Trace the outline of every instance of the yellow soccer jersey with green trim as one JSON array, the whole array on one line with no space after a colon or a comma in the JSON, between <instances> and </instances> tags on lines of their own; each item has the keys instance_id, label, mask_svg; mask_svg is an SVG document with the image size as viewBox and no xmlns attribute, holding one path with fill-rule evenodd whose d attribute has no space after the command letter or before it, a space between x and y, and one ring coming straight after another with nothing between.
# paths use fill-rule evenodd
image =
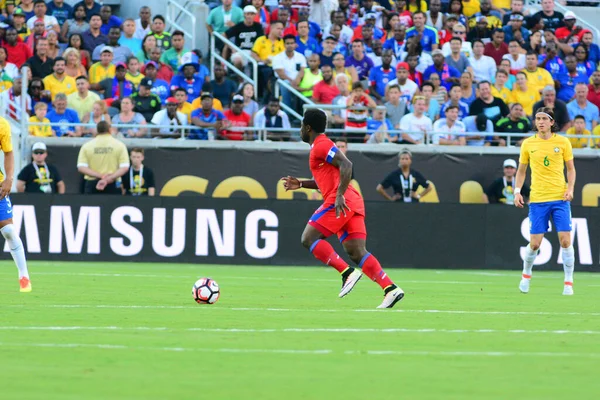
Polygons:
<instances>
[{"instance_id":1,"label":"yellow soccer jersey with green trim","mask_svg":"<svg viewBox=\"0 0 600 400\"><path fill-rule=\"evenodd\" d=\"M573 159L572 147L570 141L565 137L554 134L549 140L541 139L537 134L528 138L522 143L519 162L522 164L529 164L531 169L531 186L530 203L536 203L549 202L563 200L567 185L564 173L565 162L569 161Z\"/></svg>"},{"instance_id":2,"label":"yellow soccer jersey with green trim","mask_svg":"<svg viewBox=\"0 0 600 400\"><path fill-rule=\"evenodd\" d=\"M4 153L8 152L12 152L13 150L10 125L6 119L0 116L0 148ZM4 176L2 171L0 168L0 182L4 181Z\"/></svg>"}]
</instances>

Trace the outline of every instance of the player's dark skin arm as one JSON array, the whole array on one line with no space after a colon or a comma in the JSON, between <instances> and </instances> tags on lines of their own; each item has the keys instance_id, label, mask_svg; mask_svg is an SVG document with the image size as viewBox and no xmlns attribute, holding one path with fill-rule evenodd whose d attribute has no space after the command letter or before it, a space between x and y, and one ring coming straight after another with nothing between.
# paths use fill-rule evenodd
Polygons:
<instances>
[{"instance_id":1,"label":"player's dark skin arm","mask_svg":"<svg viewBox=\"0 0 600 400\"><path fill-rule=\"evenodd\" d=\"M340 169L340 181L336 196L335 204L336 216L342 214L346 217L346 210L350 211L350 208L346 204L344 195L351 181L352 175L352 163L341 151L337 151L332 161L332 165L333 165Z\"/></svg>"}]
</instances>

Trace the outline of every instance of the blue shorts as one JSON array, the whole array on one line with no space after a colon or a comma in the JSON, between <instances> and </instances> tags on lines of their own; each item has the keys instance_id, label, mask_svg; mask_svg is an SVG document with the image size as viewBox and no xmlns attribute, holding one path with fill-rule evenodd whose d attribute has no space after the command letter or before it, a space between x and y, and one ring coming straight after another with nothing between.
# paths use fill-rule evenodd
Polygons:
<instances>
[{"instance_id":1,"label":"blue shorts","mask_svg":"<svg viewBox=\"0 0 600 400\"><path fill-rule=\"evenodd\" d=\"M529 206L530 234L543 234L549 231L549 221L551 216L557 232L569 232L572 230L571 215L570 202L560 200L558 201L535 203L531 203Z\"/></svg>"},{"instance_id":2,"label":"blue shorts","mask_svg":"<svg viewBox=\"0 0 600 400\"><path fill-rule=\"evenodd\" d=\"M2 221L13 218L13 215L12 204L9 197L8 196L1 200L0 201L0 221Z\"/></svg>"}]
</instances>

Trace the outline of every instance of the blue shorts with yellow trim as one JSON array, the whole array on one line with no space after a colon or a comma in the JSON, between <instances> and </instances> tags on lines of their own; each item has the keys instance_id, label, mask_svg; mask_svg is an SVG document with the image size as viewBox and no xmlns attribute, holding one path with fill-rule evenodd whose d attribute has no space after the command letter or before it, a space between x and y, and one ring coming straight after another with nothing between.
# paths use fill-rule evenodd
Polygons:
<instances>
[{"instance_id":1,"label":"blue shorts with yellow trim","mask_svg":"<svg viewBox=\"0 0 600 400\"><path fill-rule=\"evenodd\" d=\"M0 201L0 221L2 221L13 218L12 204L9 197L8 196L1 200Z\"/></svg>"},{"instance_id":2,"label":"blue shorts with yellow trim","mask_svg":"<svg viewBox=\"0 0 600 400\"><path fill-rule=\"evenodd\" d=\"M530 234L543 234L549 231L549 221L551 216L557 232L570 232L572 228L570 202L560 200L551 202L531 203L529 206Z\"/></svg>"}]
</instances>

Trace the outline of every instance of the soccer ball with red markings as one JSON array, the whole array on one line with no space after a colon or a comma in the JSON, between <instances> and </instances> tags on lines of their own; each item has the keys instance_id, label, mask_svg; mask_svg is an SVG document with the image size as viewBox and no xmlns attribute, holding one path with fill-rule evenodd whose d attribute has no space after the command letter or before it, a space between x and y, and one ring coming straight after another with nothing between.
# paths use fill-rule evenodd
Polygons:
<instances>
[{"instance_id":1,"label":"soccer ball with red markings","mask_svg":"<svg viewBox=\"0 0 600 400\"><path fill-rule=\"evenodd\" d=\"M215 280L208 278L200 278L194 285L192 289L192 295L195 301L199 304L212 304L216 303L220 296L219 286Z\"/></svg>"}]
</instances>

